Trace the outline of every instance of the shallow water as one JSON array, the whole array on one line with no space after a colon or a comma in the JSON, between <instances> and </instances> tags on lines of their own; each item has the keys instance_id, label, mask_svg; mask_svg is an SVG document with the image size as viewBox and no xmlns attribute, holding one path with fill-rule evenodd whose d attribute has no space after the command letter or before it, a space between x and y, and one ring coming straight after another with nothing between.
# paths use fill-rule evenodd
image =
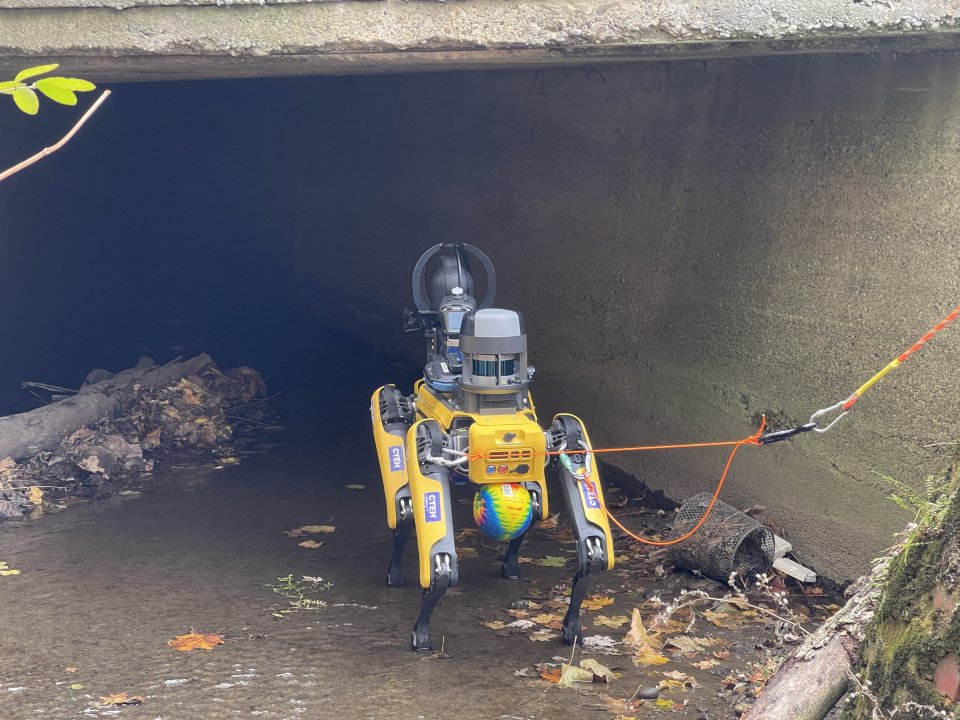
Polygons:
<instances>
[{"instance_id":1,"label":"shallow water","mask_svg":"<svg viewBox=\"0 0 960 720\"><path fill-rule=\"evenodd\" d=\"M688 660L654 668L634 668L628 656L596 656L601 663L620 666L625 676L613 683L566 690L515 672L571 652L557 640L540 642L482 627L482 621L505 617L510 602L526 597L531 586L542 590L569 582L572 563L565 569L524 565L520 582L501 579L495 547L479 545L479 557L461 559L460 585L449 592L433 615L433 639L449 658L412 653L407 646L419 603L414 541L407 548L407 588L387 588L383 582L391 541L365 412L343 424L290 436L286 445L223 469L160 467L140 495L87 503L19 525L0 526L0 559L22 570L19 576L0 577L0 719L111 717L186 720L233 718L444 719L549 719L614 718L616 711L592 711L607 696L627 699L640 684L655 685L665 669L693 673ZM740 637L746 655L733 659L700 678L703 687L671 698L690 702L675 717L733 717L731 698L717 698L717 679L767 655L753 650L755 639ZM264 586L287 574L324 577L333 586L321 594L327 608L298 611L279 621L272 614L286 603ZM606 614L628 614L644 599L628 569L604 575L595 588L616 598ZM209 651L176 652L166 641L191 630L224 633L224 644ZM335 533L309 536L324 543L319 549L305 549L282 531L308 524L332 524ZM93 706L99 697L118 692L145 696L143 705L104 710ZM562 555L560 546L545 536L524 545L523 556ZM471 489L458 488L454 507L461 527L469 526ZM593 629L619 637L625 630Z\"/></svg>"}]
</instances>

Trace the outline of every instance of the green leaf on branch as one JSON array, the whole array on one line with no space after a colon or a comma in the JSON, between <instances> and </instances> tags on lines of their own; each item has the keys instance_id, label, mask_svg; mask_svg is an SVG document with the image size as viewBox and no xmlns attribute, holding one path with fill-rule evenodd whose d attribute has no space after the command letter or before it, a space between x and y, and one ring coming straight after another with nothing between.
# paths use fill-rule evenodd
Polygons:
<instances>
[{"instance_id":1,"label":"green leaf on branch","mask_svg":"<svg viewBox=\"0 0 960 720\"><path fill-rule=\"evenodd\" d=\"M58 87L76 92L87 92L96 89L96 85L89 81L78 78L54 76L53 77L45 78L37 82L38 88L41 83L55 84Z\"/></svg>"},{"instance_id":2,"label":"green leaf on branch","mask_svg":"<svg viewBox=\"0 0 960 720\"><path fill-rule=\"evenodd\" d=\"M75 93L56 81L63 79L61 78L44 78L36 81L35 86L41 93L51 100L60 104L73 106L77 104L77 98Z\"/></svg>"},{"instance_id":3,"label":"green leaf on branch","mask_svg":"<svg viewBox=\"0 0 960 720\"><path fill-rule=\"evenodd\" d=\"M18 73L15 78L15 82L19 83L29 78L45 74L58 68L60 64L49 64L28 68L23 70Z\"/></svg>"},{"instance_id":4,"label":"green leaf on branch","mask_svg":"<svg viewBox=\"0 0 960 720\"><path fill-rule=\"evenodd\" d=\"M15 81L4 81L0 83L0 92L5 92L9 91L13 88L24 85Z\"/></svg>"},{"instance_id":5,"label":"green leaf on branch","mask_svg":"<svg viewBox=\"0 0 960 720\"><path fill-rule=\"evenodd\" d=\"M36 115L39 108L39 100L35 91L25 87L20 87L13 90L13 99L18 108L28 115Z\"/></svg>"}]
</instances>

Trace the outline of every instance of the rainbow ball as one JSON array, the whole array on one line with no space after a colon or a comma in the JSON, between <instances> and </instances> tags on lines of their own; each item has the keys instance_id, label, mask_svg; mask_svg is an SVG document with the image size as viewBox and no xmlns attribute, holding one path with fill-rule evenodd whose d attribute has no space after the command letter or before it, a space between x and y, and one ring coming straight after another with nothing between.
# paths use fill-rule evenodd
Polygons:
<instances>
[{"instance_id":1,"label":"rainbow ball","mask_svg":"<svg viewBox=\"0 0 960 720\"><path fill-rule=\"evenodd\" d=\"M478 528L491 539L499 541L508 541L518 537L527 531L531 523L533 512L531 496L526 488L516 483L483 484L477 491L474 498L473 509L474 518Z\"/></svg>"}]
</instances>

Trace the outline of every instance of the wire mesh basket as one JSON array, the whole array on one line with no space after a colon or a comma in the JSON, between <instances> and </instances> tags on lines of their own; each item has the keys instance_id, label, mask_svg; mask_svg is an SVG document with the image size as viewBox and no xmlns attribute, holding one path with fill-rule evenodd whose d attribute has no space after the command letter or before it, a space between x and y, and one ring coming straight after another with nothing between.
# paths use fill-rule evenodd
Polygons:
<instances>
[{"instance_id":1,"label":"wire mesh basket","mask_svg":"<svg viewBox=\"0 0 960 720\"><path fill-rule=\"evenodd\" d=\"M706 576L726 583L731 573L751 579L758 573L765 573L770 570L774 561L775 541L771 530L754 519L728 504L717 500L709 516L697 532L687 539L671 547L670 558L674 565L699 572ZM680 537L690 531L701 519L709 506L712 494L702 493L690 498L683 503L673 524L672 538Z\"/></svg>"}]
</instances>

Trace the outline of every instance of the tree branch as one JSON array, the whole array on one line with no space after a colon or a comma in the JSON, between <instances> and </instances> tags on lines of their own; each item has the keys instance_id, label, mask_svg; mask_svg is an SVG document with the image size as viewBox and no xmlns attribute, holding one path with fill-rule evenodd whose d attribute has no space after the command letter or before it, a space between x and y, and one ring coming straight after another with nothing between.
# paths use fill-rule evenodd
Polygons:
<instances>
[{"instance_id":1,"label":"tree branch","mask_svg":"<svg viewBox=\"0 0 960 720\"><path fill-rule=\"evenodd\" d=\"M109 96L112 92L109 90L105 90L73 127L59 142L52 146L45 148L31 157L8 169L0 173L0 181L4 180L58 150L66 144L86 122L89 118Z\"/></svg>"}]
</instances>

